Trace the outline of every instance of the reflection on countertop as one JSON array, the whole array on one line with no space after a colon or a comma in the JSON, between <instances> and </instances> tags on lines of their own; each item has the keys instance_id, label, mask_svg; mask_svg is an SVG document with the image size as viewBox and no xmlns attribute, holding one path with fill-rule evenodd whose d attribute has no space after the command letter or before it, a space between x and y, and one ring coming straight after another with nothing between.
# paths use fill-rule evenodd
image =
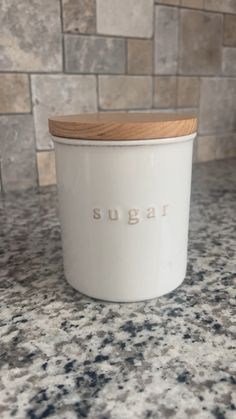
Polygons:
<instances>
[{"instance_id":1,"label":"reflection on countertop","mask_svg":"<svg viewBox=\"0 0 236 419\"><path fill-rule=\"evenodd\" d=\"M236 417L236 337L235 316L236 246L235 242L236 196L236 159L196 165L193 172L193 181L189 244L189 261L186 279L180 288L166 296L147 302L127 304L106 303L92 300L73 290L64 279L56 193L55 188L12 193L0 198L0 277L1 294L0 329L1 341L0 418L57 418L128 419L163 418L232 419Z\"/></svg>"}]
</instances>

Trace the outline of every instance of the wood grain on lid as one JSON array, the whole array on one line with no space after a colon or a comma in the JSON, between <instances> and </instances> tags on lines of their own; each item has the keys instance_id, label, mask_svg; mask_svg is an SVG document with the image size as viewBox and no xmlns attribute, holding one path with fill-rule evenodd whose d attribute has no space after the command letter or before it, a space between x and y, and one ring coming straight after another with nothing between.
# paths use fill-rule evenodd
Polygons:
<instances>
[{"instance_id":1,"label":"wood grain on lid","mask_svg":"<svg viewBox=\"0 0 236 419\"><path fill-rule=\"evenodd\" d=\"M197 118L193 115L173 113L99 113L95 114L85 114L77 115L57 116L49 118L49 130L51 134L55 136L73 139L98 140L136 140L155 139L177 137L191 134L197 131Z\"/></svg>"}]
</instances>

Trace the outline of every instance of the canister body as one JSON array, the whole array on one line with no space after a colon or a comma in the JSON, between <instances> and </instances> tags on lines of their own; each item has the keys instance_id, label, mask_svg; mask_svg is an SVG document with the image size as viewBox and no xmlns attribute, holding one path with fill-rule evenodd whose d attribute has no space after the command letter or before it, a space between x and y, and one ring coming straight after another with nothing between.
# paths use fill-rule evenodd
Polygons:
<instances>
[{"instance_id":1,"label":"canister body","mask_svg":"<svg viewBox=\"0 0 236 419\"><path fill-rule=\"evenodd\" d=\"M128 141L115 141L71 140L55 137L56 164L65 274L68 281L75 289L89 296L107 301L129 302L149 299L160 296L171 291L180 285L185 276L187 260L187 248L192 162L192 149L195 133L187 136L160 140Z\"/></svg>"}]
</instances>

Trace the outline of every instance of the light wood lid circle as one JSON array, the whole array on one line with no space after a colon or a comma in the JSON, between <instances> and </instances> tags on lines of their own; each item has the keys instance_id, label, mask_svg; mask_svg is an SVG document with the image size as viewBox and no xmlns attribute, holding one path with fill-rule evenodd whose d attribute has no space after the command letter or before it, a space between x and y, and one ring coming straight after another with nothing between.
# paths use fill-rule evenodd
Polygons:
<instances>
[{"instance_id":1,"label":"light wood lid circle","mask_svg":"<svg viewBox=\"0 0 236 419\"><path fill-rule=\"evenodd\" d=\"M49 130L52 135L59 137L74 139L95 140L109 141L110 140L133 140L160 139L183 136L196 132L197 128L197 119L194 115L173 113L98 113L94 114L69 115L65 116L54 116L49 118Z\"/></svg>"}]
</instances>

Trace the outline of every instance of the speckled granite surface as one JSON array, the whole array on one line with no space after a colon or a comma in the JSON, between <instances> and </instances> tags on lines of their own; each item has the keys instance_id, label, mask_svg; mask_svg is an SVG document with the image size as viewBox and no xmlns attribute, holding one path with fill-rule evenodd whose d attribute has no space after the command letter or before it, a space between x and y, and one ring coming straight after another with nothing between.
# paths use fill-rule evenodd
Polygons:
<instances>
[{"instance_id":1,"label":"speckled granite surface","mask_svg":"<svg viewBox=\"0 0 236 419\"><path fill-rule=\"evenodd\" d=\"M57 214L55 189L45 189L38 193L33 191L12 194L1 198L0 283L1 353L0 418L87 418L98 419L188 418L213 419L236 418L236 326L234 322L236 313L235 299L236 261L235 245L236 191L236 160L229 160L199 165L194 169L190 233L188 274L182 286L171 294L150 302L130 304L108 304L91 300L74 291L64 280L59 226Z\"/></svg>"}]
</instances>

